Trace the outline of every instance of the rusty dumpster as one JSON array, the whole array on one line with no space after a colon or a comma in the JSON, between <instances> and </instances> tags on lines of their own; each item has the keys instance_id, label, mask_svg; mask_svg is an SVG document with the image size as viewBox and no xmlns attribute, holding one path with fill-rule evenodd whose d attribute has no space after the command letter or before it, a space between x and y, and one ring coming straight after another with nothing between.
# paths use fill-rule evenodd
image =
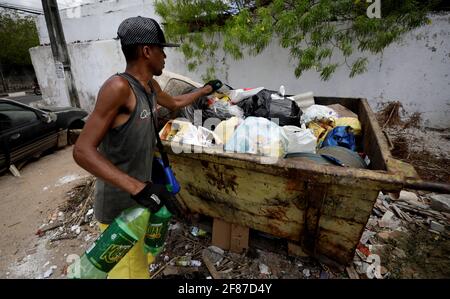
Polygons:
<instances>
[{"instance_id":1,"label":"rusty dumpster","mask_svg":"<svg viewBox=\"0 0 450 299\"><path fill-rule=\"evenodd\" d=\"M355 169L280 158L275 164L264 164L256 155L231 153L195 153L194 145L188 154L172 144L164 142L172 167L181 186L179 200L191 211L237 224L298 243L305 252L312 256L325 258L346 265L353 259L354 253L380 191L397 192L404 188L436 190L448 192L448 185L435 184L421 181L413 167L408 164L393 158L390 153L389 139L384 135L366 99L358 98L315 97L315 103L322 105L341 104L359 115L363 132L363 150L371 159L370 169Z\"/></svg>"}]
</instances>

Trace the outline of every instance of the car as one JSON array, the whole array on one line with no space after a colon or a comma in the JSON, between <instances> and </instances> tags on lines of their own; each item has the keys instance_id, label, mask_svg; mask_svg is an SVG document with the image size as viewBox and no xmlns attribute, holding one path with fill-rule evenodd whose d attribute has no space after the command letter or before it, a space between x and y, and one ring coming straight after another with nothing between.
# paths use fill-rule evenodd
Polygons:
<instances>
[{"instance_id":1,"label":"car","mask_svg":"<svg viewBox=\"0 0 450 299\"><path fill-rule=\"evenodd\" d=\"M5 99L0 99L0 174L9 169L11 165L22 162L34 157L38 157L43 153L49 150L60 148L72 143L76 140L74 132L83 128L88 113L83 109L71 107L43 107L35 108L13 100Z\"/></svg>"}]
</instances>

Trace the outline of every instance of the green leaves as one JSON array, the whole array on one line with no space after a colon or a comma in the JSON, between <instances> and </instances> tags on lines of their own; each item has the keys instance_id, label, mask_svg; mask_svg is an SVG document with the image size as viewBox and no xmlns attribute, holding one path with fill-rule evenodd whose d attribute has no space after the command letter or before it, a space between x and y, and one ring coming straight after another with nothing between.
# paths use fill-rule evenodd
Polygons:
<instances>
[{"instance_id":1,"label":"green leaves","mask_svg":"<svg viewBox=\"0 0 450 299\"><path fill-rule=\"evenodd\" d=\"M443 1L435 0L422 1L410 0L382 0L382 19L370 19L367 15L367 9L370 4L366 1L344 0L233 0L226 1L209 0L155 0L156 13L163 19L164 29L169 40L186 44L180 49L188 62L189 70L196 70L202 63L208 65L205 76L209 77L214 75L215 67L209 64L223 60L227 56L237 60L243 58L247 55L253 56L261 54L273 40L278 40L281 47L288 49L291 55L289 59L295 64L295 75L299 78L305 71L313 69L320 73L322 80L328 80L338 67L347 65L347 60L355 60L349 67L349 76L353 77L366 71L368 62L367 55L371 53L378 53L397 40L406 32L424 24L428 21L426 14L431 8L431 2L434 6ZM222 59L217 58L220 48L224 54ZM351 57L363 55L356 59Z\"/></svg>"},{"instance_id":2,"label":"green leaves","mask_svg":"<svg viewBox=\"0 0 450 299\"><path fill-rule=\"evenodd\" d=\"M352 64L351 69L350 76L352 79L355 75L364 73L367 69L368 58L359 58Z\"/></svg>"},{"instance_id":3,"label":"green leaves","mask_svg":"<svg viewBox=\"0 0 450 299\"><path fill-rule=\"evenodd\" d=\"M325 81L328 80L335 71L339 65L335 63L336 64L332 64L325 66L322 70L320 74L321 78L321 79Z\"/></svg>"},{"instance_id":4,"label":"green leaves","mask_svg":"<svg viewBox=\"0 0 450 299\"><path fill-rule=\"evenodd\" d=\"M31 58L28 49L38 45L39 41L37 32L34 21L28 17L24 18L14 14L1 13L0 16L0 46L0 63L5 64L15 64L22 65L31 64Z\"/></svg>"}]
</instances>

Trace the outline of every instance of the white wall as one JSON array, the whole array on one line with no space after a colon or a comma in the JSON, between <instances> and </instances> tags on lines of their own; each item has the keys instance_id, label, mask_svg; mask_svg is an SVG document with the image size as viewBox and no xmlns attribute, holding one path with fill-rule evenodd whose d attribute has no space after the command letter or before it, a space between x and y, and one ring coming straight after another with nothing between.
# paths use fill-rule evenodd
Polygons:
<instances>
[{"instance_id":1,"label":"white wall","mask_svg":"<svg viewBox=\"0 0 450 299\"><path fill-rule=\"evenodd\" d=\"M280 47L275 41L260 55L237 61L227 58L228 73L220 73L218 77L235 87L247 87L262 86L276 90L281 84L285 86L288 93L311 91L320 96L366 97L375 110L381 101L400 100L408 112L421 112L427 126L441 128L450 128L450 13L432 16L432 23L407 34L401 42L392 45L385 50L382 56L369 56L368 72L353 79L348 78L348 69L340 68L328 82L321 81L319 74L311 71L307 72L298 79L294 75L294 65L289 60L289 51ZM103 81L116 72L123 71L125 66L119 43L113 39L116 35L117 27L124 18L137 15L155 17L150 0L135 0L129 1L115 0L94 4L90 4L63 11L63 23L66 39L69 43L69 50L77 88L80 94L82 106L90 110L93 106L97 92ZM52 89L60 89L62 84L50 84L56 82L54 68L49 65L50 47L37 47L30 51L32 55L39 82L48 83L48 88L43 87L44 96L54 100L59 97L61 102L68 102L64 93ZM182 55L174 50L167 49L166 69L189 77L197 81L201 82L201 71L193 72L188 71ZM37 19L41 41L46 42L46 29L42 19ZM75 41L83 41L80 43L70 43Z\"/></svg>"},{"instance_id":2,"label":"white wall","mask_svg":"<svg viewBox=\"0 0 450 299\"><path fill-rule=\"evenodd\" d=\"M154 0L104 0L103 2L91 3L67 9L60 10L60 14L66 40L66 43L102 40L116 38L117 34L117 29L119 25L124 19L138 15L146 17L151 17L159 20L154 11L152 4ZM36 24L38 29L40 44L49 44L50 42L44 16L42 15L36 18Z\"/></svg>"}]
</instances>

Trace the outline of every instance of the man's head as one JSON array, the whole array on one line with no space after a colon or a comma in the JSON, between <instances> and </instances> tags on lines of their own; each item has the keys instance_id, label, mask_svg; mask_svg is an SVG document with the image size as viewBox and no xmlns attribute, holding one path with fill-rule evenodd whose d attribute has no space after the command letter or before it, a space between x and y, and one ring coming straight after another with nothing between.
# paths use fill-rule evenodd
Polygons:
<instances>
[{"instance_id":1,"label":"man's head","mask_svg":"<svg viewBox=\"0 0 450 299\"><path fill-rule=\"evenodd\" d=\"M119 26L117 34L121 42L122 50L125 56L127 63L139 61L147 64L153 75L160 75L164 66L164 60L166 56L163 49L165 47L176 47L180 45L167 43L162 30L157 22L153 19L138 16L126 19Z\"/></svg>"}]
</instances>

